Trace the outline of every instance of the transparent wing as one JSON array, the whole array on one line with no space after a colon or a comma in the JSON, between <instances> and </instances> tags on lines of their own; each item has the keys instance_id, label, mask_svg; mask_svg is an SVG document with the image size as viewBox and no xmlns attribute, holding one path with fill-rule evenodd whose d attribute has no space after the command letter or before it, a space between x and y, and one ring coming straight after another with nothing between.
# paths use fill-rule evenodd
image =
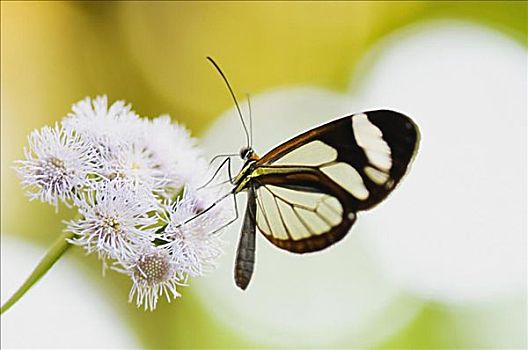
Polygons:
<instances>
[{"instance_id":1,"label":"transparent wing","mask_svg":"<svg viewBox=\"0 0 528 350\"><path fill-rule=\"evenodd\" d=\"M331 187L335 185L321 177L322 182L316 181L310 184L304 181L301 173L289 175L291 181L293 176L298 178L298 185L275 183L271 180L266 184L262 184L256 189L257 207L256 223L259 229L268 240L278 247L294 252L301 253L319 250L324 248L343 238L355 221L356 215L348 202L348 194L337 189L338 193L332 193Z\"/></svg>"}]
</instances>

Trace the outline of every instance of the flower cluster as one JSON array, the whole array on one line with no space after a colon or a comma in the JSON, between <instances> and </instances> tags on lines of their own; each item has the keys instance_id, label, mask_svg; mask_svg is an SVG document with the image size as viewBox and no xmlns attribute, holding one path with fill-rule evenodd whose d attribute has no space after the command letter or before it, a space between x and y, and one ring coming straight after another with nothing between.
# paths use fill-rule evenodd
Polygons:
<instances>
[{"instance_id":1,"label":"flower cluster","mask_svg":"<svg viewBox=\"0 0 528 350\"><path fill-rule=\"evenodd\" d=\"M97 253L103 264L103 272L110 262L112 268L130 276L133 282L129 301L136 299L137 306L154 309L160 296L165 295L168 300L180 296L176 286L186 285L189 277L200 276L214 267L216 259L221 253L221 243L216 233L225 219L224 209L219 205L207 210L217 195L211 188L199 188L206 180L207 164L186 129L172 122L167 115L151 120L139 117L125 102L117 101L108 107L106 95L93 99L87 98L73 105L72 112L65 117L60 124L32 132L29 137L29 146L25 151L25 159L17 162L17 170L30 198L49 203L58 208L60 203L78 210L77 218L66 223L68 231L74 234L71 243L81 246L89 253Z\"/></svg>"}]
</instances>

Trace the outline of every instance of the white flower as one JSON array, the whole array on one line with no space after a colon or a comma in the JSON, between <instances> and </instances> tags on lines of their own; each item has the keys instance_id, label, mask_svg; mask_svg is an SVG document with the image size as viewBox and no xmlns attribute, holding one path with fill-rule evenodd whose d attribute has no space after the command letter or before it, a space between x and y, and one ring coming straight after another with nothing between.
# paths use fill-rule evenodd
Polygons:
<instances>
[{"instance_id":1,"label":"white flower","mask_svg":"<svg viewBox=\"0 0 528 350\"><path fill-rule=\"evenodd\" d=\"M88 253L97 252L104 261L107 257L116 258L125 258L134 255L139 246L143 246L153 241L158 219L154 214L158 207L151 194L139 189L132 188L129 184L118 181L102 182L94 191L90 191L76 200L76 204L79 208L80 219L67 222L67 230L75 234L72 243L83 246Z\"/></svg>"},{"instance_id":2,"label":"white flower","mask_svg":"<svg viewBox=\"0 0 528 350\"><path fill-rule=\"evenodd\" d=\"M29 196L57 205L59 200L78 208L77 218L66 223L68 232L74 233L70 243L83 247L88 254L96 253L103 263L103 273L110 259L116 270L129 275L133 281L129 299L136 297L136 304L151 310L155 308L160 295L166 294L168 300L180 296L176 289L176 285L184 285L188 277L201 275L214 265L221 252L219 237L214 234L223 222L223 209L219 204L209 211L204 211L216 197L209 188L193 190L204 183L207 172L206 162L185 127L172 123L168 115L151 120L140 118L121 100L108 107L106 95L93 99L87 98L73 105L72 111L62 122L62 127L44 128L31 134L26 159L17 163L23 184L31 188Z\"/></svg>"},{"instance_id":3,"label":"white flower","mask_svg":"<svg viewBox=\"0 0 528 350\"><path fill-rule=\"evenodd\" d=\"M192 277L204 275L215 267L217 258L222 254L222 242L216 233L226 221L221 207L216 207L203 213L203 210L208 208L210 203L204 201L194 193L186 188L184 195L178 202L166 205L167 217L163 219L168 223L163 233L163 239L169 242L168 245L173 259L177 264L182 272Z\"/></svg>"},{"instance_id":4,"label":"white flower","mask_svg":"<svg viewBox=\"0 0 528 350\"><path fill-rule=\"evenodd\" d=\"M154 311L159 297L165 295L169 302L174 298L181 296L176 289L178 285L185 285L181 276L177 271L177 265L172 258L168 250L162 247L156 247L146 246L127 262L121 264L126 270L117 269L117 270L128 274L134 282L129 294L129 302L132 302L136 295L136 305L140 308L142 304L145 310L149 309Z\"/></svg>"},{"instance_id":5,"label":"white flower","mask_svg":"<svg viewBox=\"0 0 528 350\"><path fill-rule=\"evenodd\" d=\"M146 128L146 146L151 150L162 160L161 169L170 181L169 186L175 188L179 188L185 185L196 187L200 186L204 181L207 170L207 163L203 156L201 151L196 146L196 140L191 137L187 129L177 123L171 122L169 115L164 115L152 120Z\"/></svg>"},{"instance_id":6,"label":"white flower","mask_svg":"<svg viewBox=\"0 0 528 350\"><path fill-rule=\"evenodd\" d=\"M164 192L167 186L169 181L164 173L161 169L161 162L159 158L148 149L137 142L129 142L116 147L110 152L101 157L101 172L108 180L118 179L130 182L136 188L141 187L148 191L159 193Z\"/></svg>"},{"instance_id":7,"label":"white flower","mask_svg":"<svg viewBox=\"0 0 528 350\"><path fill-rule=\"evenodd\" d=\"M90 144L85 142L77 133L55 125L55 127L45 127L40 130L33 131L28 138L29 148L25 149L25 160L18 161L16 170L21 177L23 185L28 188L28 195L32 200L37 199L52 204L57 208L59 199L69 206L68 201L79 188L89 184L89 179L88 175L95 172L95 156L94 151Z\"/></svg>"},{"instance_id":8,"label":"white flower","mask_svg":"<svg viewBox=\"0 0 528 350\"><path fill-rule=\"evenodd\" d=\"M138 186L145 186L149 189L170 198L185 185L196 187L203 183L207 169L207 164L200 150L195 146L196 142L184 127L172 122L169 116L165 115L150 121L145 118L139 118L124 101L117 101L108 107L107 96L98 96L93 100L87 98L73 105L72 112L63 121L63 125L69 130L73 130L87 140L92 143L98 154L102 174L108 179L119 177Z\"/></svg>"},{"instance_id":9,"label":"white flower","mask_svg":"<svg viewBox=\"0 0 528 350\"><path fill-rule=\"evenodd\" d=\"M111 151L113 147L118 146L124 142L129 142L135 140L141 133L143 121L131 109L131 105L126 105L124 101L116 101L108 108L106 96L98 96L93 101L88 97L80 101L72 106L72 111L62 122L66 129L74 130L99 148L101 152Z\"/></svg>"},{"instance_id":10,"label":"white flower","mask_svg":"<svg viewBox=\"0 0 528 350\"><path fill-rule=\"evenodd\" d=\"M206 199L196 193L186 189L182 198L176 202L167 202L159 217L164 222L165 230L157 236L157 247L153 244L146 244L136 249L137 254L126 259L120 259L116 270L127 274L134 280L129 296L129 301L132 302L135 296L137 306L152 310L156 307L159 296L165 295L168 301L181 295L176 290L176 286L185 286L189 277L201 276L216 265L216 260L222 252L220 238L212 232L219 228L224 221L221 207L206 212L197 216L196 215L205 209L202 205L208 205ZM182 225L187 219L193 219Z\"/></svg>"}]
</instances>

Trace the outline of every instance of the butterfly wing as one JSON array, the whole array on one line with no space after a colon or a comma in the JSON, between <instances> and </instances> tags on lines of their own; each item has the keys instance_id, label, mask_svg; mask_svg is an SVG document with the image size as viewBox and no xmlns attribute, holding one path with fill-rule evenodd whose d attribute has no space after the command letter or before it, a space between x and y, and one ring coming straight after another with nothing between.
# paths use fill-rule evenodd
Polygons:
<instances>
[{"instance_id":1,"label":"butterfly wing","mask_svg":"<svg viewBox=\"0 0 528 350\"><path fill-rule=\"evenodd\" d=\"M319 171L308 168L304 169L290 168L288 174L283 173L275 174L272 167L271 172L266 175L259 176L256 182L257 213L256 222L259 229L269 241L280 248L293 252L302 253L320 250L338 241L344 237L354 222L356 217L353 199L347 192L329 178Z\"/></svg>"},{"instance_id":2,"label":"butterfly wing","mask_svg":"<svg viewBox=\"0 0 528 350\"><path fill-rule=\"evenodd\" d=\"M385 110L378 110L344 117L306 132L273 149L258 161L252 179L256 186L257 206L257 225L268 240L278 247L294 252L301 253L320 250L338 241L346 235L354 222L358 211L370 209L382 201L394 189L406 172L416 152L419 141L419 130L411 119L401 113Z\"/></svg>"}]
</instances>

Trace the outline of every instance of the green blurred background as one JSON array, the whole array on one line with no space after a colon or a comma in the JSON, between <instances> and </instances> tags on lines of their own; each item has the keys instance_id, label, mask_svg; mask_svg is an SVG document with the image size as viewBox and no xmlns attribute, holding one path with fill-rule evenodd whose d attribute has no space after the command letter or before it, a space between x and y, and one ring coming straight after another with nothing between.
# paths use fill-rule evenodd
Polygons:
<instances>
[{"instance_id":1,"label":"green blurred background","mask_svg":"<svg viewBox=\"0 0 528 350\"><path fill-rule=\"evenodd\" d=\"M224 3L202 2L1 2L1 172L1 231L47 247L62 229L62 222L70 213L63 211L57 216L51 206L27 201L11 167L13 161L22 157L27 135L33 129L57 121L68 112L71 104L86 96L107 93L110 100L123 99L132 102L138 114L152 116L165 112L188 126L195 135L200 136L217 116L232 106L221 81L204 59L208 54L218 60L239 92L250 92L254 94L283 86L314 85L340 91L345 89L360 57L382 37L409 24L438 18L461 19L484 24L504 33L523 45L527 45L527 2L414 2L373 2L232 2ZM182 347L245 347L262 346L244 338L219 322L201 303L191 287L184 290L184 298L172 304L162 303L155 312L146 313L125 302L130 281L111 273L113 284L101 278L99 264L91 257L84 273L93 277L93 283L101 287L146 348ZM379 346L383 348L400 348L465 347L464 336L454 338L447 336L456 332L456 312L447 314L440 304L428 303L403 331ZM460 317L477 317L482 310L472 310Z\"/></svg>"}]
</instances>

